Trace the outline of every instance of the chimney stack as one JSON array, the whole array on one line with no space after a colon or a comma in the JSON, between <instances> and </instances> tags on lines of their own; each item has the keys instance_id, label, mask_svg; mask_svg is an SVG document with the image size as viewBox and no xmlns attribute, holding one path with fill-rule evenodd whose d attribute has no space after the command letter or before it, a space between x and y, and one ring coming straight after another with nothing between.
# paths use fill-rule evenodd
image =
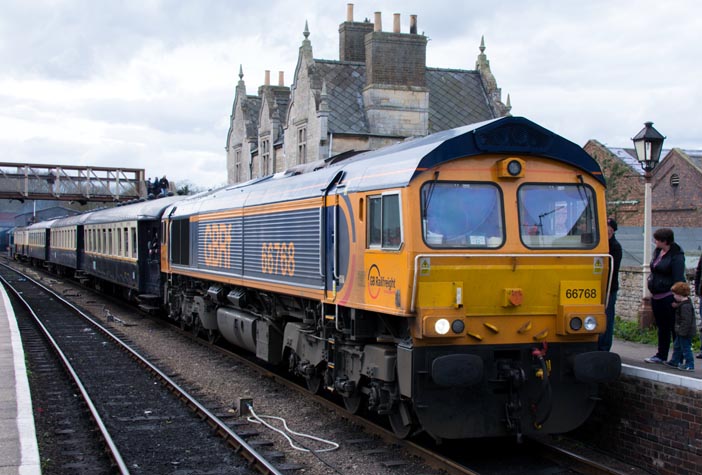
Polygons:
<instances>
[{"instance_id":1,"label":"chimney stack","mask_svg":"<svg viewBox=\"0 0 702 475\"><path fill-rule=\"evenodd\" d=\"M400 33L401 28L400 25L400 15L399 13L395 13L394 15L393 32L396 33Z\"/></svg>"},{"instance_id":2,"label":"chimney stack","mask_svg":"<svg viewBox=\"0 0 702 475\"><path fill-rule=\"evenodd\" d=\"M340 61L365 62L365 45L364 41L367 34L373 32L374 24L368 21L356 22L353 21L353 3L347 4L347 20L339 25L339 57Z\"/></svg>"}]
</instances>

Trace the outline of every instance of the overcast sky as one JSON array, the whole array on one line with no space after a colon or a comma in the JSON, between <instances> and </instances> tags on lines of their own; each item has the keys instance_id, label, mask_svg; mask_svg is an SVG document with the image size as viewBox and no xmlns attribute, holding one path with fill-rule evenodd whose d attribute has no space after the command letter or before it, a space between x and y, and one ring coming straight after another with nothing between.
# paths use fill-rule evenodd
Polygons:
<instances>
[{"instance_id":1,"label":"overcast sky","mask_svg":"<svg viewBox=\"0 0 702 475\"><path fill-rule=\"evenodd\" d=\"M249 94L255 94L267 68L275 85L282 69L288 87L292 80L306 19L315 58L338 60L338 25L346 19L346 1L324 0L271 1L233 0L85 0L0 0L0 162L69 164L145 168L148 176L167 174L170 179L207 187L226 183L225 142L240 64ZM383 30L391 31L393 12L402 15L402 32L408 32L409 15L418 14L418 30L428 36L427 66L474 70L481 35L485 35L486 52L504 100L510 93L514 116L524 116L582 146L591 137L611 146L631 146L631 139L649 119L667 139L664 146L702 150L702 4L697 0L624 0L552 1L358 0L354 2L354 20L372 19L375 11L383 12Z\"/></svg>"}]
</instances>

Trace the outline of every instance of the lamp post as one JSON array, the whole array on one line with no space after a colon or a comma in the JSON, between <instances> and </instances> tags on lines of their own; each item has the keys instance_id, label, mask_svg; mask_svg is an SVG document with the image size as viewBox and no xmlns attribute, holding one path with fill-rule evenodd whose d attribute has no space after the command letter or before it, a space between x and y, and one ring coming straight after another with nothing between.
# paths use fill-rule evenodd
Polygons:
<instances>
[{"instance_id":1,"label":"lamp post","mask_svg":"<svg viewBox=\"0 0 702 475\"><path fill-rule=\"evenodd\" d=\"M651 297L647 286L649 270L649 265L651 258L652 213L651 192L651 174L659 162L663 144L665 137L654 128L652 122L645 122L644 128L632 139L637 157L644 171L645 186L644 207L644 248L642 268L643 279L642 300L639 315L640 326L644 328L651 326L653 319L650 301Z\"/></svg>"}]
</instances>

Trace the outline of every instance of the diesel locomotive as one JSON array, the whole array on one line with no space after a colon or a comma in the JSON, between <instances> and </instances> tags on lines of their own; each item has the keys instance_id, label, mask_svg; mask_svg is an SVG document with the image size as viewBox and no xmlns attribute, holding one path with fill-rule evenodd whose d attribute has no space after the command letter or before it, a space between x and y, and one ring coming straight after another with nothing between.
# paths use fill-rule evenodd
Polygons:
<instances>
[{"instance_id":1,"label":"diesel locomotive","mask_svg":"<svg viewBox=\"0 0 702 475\"><path fill-rule=\"evenodd\" d=\"M605 328L605 306L612 276L606 229L605 182L598 164L577 145L522 117L505 117L410 140L383 149L337 158L195 196L162 201L146 214L129 204L118 211L94 211L86 219L56 220L42 228L50 238L52 229L77 229L69 250L85 253L81 260L53 262L50 248L44 255L49 264L74 270L95 280L124 288L147 309L162 308L168 317L214 340L222 337L268 363L282 366L303 379L311 392L328 391L339 395L350 412L368 411L387 416L396 436L405 438L422 430L437 439L561 433L576 428L589 416L597 399L598 385L617 379L622 366L618 354L597 351L597 337ZM117 262L131 265L133 279ZM26 242L24 228L14 242Z\"/></svg>"}]
</instances>

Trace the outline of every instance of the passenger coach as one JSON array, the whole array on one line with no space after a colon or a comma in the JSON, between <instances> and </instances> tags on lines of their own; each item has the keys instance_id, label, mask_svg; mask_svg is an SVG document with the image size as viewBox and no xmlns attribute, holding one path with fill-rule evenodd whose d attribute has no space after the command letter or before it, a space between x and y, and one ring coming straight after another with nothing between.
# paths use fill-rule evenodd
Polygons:
<instances>
[{"instance_id":1,"label":"passenger coach","mask_svg":"<svg viewBox=\"0 0 702 475\"><path fill-rule=\"evenodd\" d=\"M125 291L125 298L134 299L140 296L145 300L162 294L160 266L160 240L159 236L161 216L165 208L176 201L181 200L180 195L124 205L90 213L82 222L84 237L84 261L83 272L103 285L112 284ZM81 222L74 222L72 225L79 226Z\"/></svg>"}]
</instances>

